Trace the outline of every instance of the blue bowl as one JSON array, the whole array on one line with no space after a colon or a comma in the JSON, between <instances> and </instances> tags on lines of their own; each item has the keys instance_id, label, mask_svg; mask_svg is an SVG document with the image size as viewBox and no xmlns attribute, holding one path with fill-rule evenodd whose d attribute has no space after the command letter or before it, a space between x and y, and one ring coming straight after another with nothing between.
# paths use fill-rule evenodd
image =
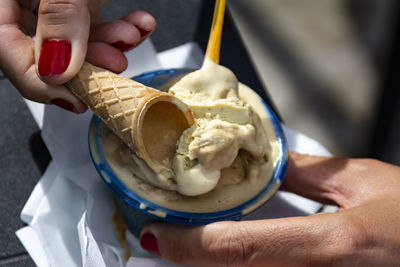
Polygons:
<instances>
[{"instance_id":1,"label":"blue bowl","mask_svg":"<svg viewBox=\"0 0 400 267\"><path fill-rule=\"evenodd\" d=\"M278 190L279 185L283 180L284 174L286 170L288 159L287 143L279 121L272 109L263 102L274 130L276 139L276 145L278 149L277 161L268 184L256 195L252 198L236 207L226 210L215 212L200 213L179 211L166 208L151 202L128 189L120 180L113 171L106 159L102 145L102 136L104 124L100 118L94 115L90 123L89 134L89 149L92 160L98 172L102 178L117 196L117 202L120 208L128 226L133 233L138 237L143 226L151 222L158 221L164 221L181 224L196 225L202 225L217 221L226 220L238 220L263 204ZM194 71L191 69L168 69L145 73L132 78L135 80L150 87L158 88L162 85L187 73Z\"/></svg>"}]
</instances>

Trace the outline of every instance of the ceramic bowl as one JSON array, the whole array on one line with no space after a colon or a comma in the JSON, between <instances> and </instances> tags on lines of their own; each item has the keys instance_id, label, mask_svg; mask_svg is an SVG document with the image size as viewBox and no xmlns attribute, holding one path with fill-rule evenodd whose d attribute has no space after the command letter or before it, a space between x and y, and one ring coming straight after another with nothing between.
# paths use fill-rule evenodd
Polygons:
<instances>
[{"instance_id":1,"label":"ceramic bowl","mask_svg":"<svg viewBox=\"0 0 400 267\"><path fill-rule=\"evenodd\" d=\"M268 105L267 105L254 93L255 97L259 98L262 102L271 124L275 135L275 140L274 144L277 148L277 159L270 180L262 190L256 195L247 201L233 208L221 211L204 213L186 212L178 211L163 207L148 200L134 193L125 186L114 172L108 163L102 147L102 137L104 124L98 116L93 116L90 124L89 135L89 149L92 160L100 176L115 194L118 205L122 212L128 226L133 233L138 236L142 227L146 224L156 221L164 221L181 224L197 225L201 225L223 220L238 220L255 209L262 205L269 200L278 189L283 179L287 165L288 157L287 143L279 121L277 117ZM194 71L189 69L169 69L165 70L153 71L132 78L141 83L154 88L158 88L168 82L189 72Z\"/></svg>"}]
</instances>

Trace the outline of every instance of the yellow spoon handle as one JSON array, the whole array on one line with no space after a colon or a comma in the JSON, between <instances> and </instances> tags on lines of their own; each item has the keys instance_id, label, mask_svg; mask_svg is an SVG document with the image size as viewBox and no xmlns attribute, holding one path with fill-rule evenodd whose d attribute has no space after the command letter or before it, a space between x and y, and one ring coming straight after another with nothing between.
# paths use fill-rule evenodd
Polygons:
<instances>
[{"instance_id":1,"label":"yellow spoon handle","mask_svg":"<svg viewBox=\"0 0 400 267\"><path fill-rule=\"evenodd\" d=\"M208 42L205 56L205 60L210 59L214 61L215 63L219 64L220 52L221 41L223 24L225 8L226 6L226 0L216 0L214 11L212 24Z\"/></svg>"}]
</instances>

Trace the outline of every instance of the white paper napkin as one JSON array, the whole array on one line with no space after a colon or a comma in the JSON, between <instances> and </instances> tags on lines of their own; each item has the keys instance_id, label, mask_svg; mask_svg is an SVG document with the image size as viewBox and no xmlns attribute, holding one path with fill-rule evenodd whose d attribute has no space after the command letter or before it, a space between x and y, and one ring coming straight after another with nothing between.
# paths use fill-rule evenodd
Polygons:
<instances>
[{"instance_id":1,"label":"white paper napkin","mask_svg":"<svg viewBox=\"0 0 400 267\"><path fill-rule=\"evenodd\" d=\"M131 256L127 262L124 258L126 251L122 248L115 235L112 219L115 211L113 196L110 190L100 178L91 162L88 149L88 127L92 114L90 110L82 115L76 115L62 110L54 106L45 106L34 103L28 103L38 124L42 126L42 136L52 156L52 160L43 176L34 189L21 214L21 219L28 225L15 233L38 266L133 266L148 267L178 266L152 256L141 248L138 241L130 232L125 233ZM157 55L149 39L138 48L128 53L129 67L123 74L129 77L150 70L173 67L200 67L202 59L202 51L194 42ZM273 218L313 214L322 206L318 203L289 193L278 192L267 204L245 218L250 219ZM310 154L329 155L328 151L317 142L284 126L290 150ZM41 111L45 116L40 117Z\"/></svg>"}]
</instances>

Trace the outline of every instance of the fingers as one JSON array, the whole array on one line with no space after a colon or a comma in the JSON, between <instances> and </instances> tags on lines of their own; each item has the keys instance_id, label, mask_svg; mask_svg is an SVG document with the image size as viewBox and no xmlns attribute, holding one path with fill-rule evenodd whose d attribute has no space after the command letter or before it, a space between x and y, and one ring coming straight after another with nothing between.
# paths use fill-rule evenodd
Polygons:
<instances>
[{"instance_id":1,"label":"fingers","mask_svg":"<svg viewBox=\"0 0 400 267\"><path fill-rule=\"evenodd\" d=\"M110 70L114 72L119 73L126 69L128 63L124 54L122 53L135 47L148 37L154 30L156 26L154 18L148 13L140 11L135 11L115 21L107 22L101 24L95 27L90 36L87 55L86 59L93 64Z\"/></svg>"},{"instance_id":2,"label":"fingers","mask_svg":"<svg viewBox=\"0 0 400 267\"><path fill-rule=\"evenodd\" d=\"M90 37L90 42L97 42L101 41L112 45L116 47L121 46L121 51L125 51L132 48L138 44L141 40L141 34L139 30L135 26L128 22L121 20L117 20L109 22L99 25L93 32Z\"/></svg>"},{"instance_id":3,"label":"fingers","mask_svg":"<svg viewBox=\"0 0 400 267\"><path fill-rule=\"evenodd\" d=\"M78 72L86 56L90 24L90 18L87 1L69 0L65 1L57 0L42 0L40 4L37 17L30 12L31 8L25 5L23 7L19 6L17 1L11 0L1 0L0 19L2 42L0 42L0 67L3 71L24 97L37 102L55 104L65 109L78 113L84 112L87 108L84 104L62 85ZM155 28L155 22L152 16L144 12L134 12L117 21L105 23L93 31L92 41L89 45L90 49L87 54L87 60L94 64L111 70L118 73L123 71L127 66L127 60L122 52L141 43ZM105 1L96 1L94 5L90 6L94 19L98 8ZM32 39L33 34L36 28L36 37ZM27 5L29 1L20 0Z\"/></svg>"},{"instance_id":4,"label":"fingers","mask_svg":"<svg viewBox=\"0 0 400 267\"><path fill-rule=\"evenodd\" d=\"M344 208L353 207L386 193L400 188L399 179L395 179L400 168L372 159L352 159L328 157L313 156L294 153L290 153L288 168L282 188L282 189L325 203L334 202Z\"/></svg>"},{"instance_id":5,"label":"fingers","mask_svg":"<svg viewBox=\"0 0 400 267\"><path fill-rule=\"evenodd\" d=\"M56 105L68 111L76 113L82 113L87 110L87 106L74 95L69 89L62 85L49 85L38 79L34 65L32 65L31 68L26 71L20 79L16 79L16 86L19 90L22 96L28 99L36 102Z\"/></svg>"},{"instance_id":6,"label":"fingers","mask_svg":"<svg viewBox=\"0 0 400 267\"><path fill-rule=\"evenodd\" d=\"M118 49L106 43L102 42L92 42L88 44L87 60L94 65L107 69L116 73L119 73L123 71L127 68L128 62L126 58L122 52Z\"/></svg>"},{"instance_id":7,"label":"fingers","mask_svg":"<svg viewBox=\"0 0 400 267\"><path fill-rule=\"evenodd\" d=\"M342 198L344 187L343 183L339 183L335 178L346 169L349 159L343 159L331 157L323 157L300 154L291 152L289 155L289 162L287 171L284 182L281 189L286 190L311 199L324 203L328 203L331 201L338 203L344 201Z\"/></svg>"},{"instance_id":8,"label":"fingers","mask_svg":"<svg viewBox=\"0 0 400 267\"><path fill-rule=\"evenodd\" d=\"M85 58L86 54L90 25L90 17L87 0L82 1L76 0L41 0L38 12L38 22L35 41L35 59L38 73L42 80L47 83L56 85L65 83L73 77L80 69Z\"/></svg>"},{"instance_id":9,"label":"fingers","mask_svg":"<svg viewBox=\"0 0 400 267\"><path fill-rule=\"evenodd\" d=\"M130 49L141 43L154 29L156 25L154 18L146 12L137 11L131 13L116 21L103 23L95 28L90 35L90 43L88 47L87 43L89 35L90 19L89 11L87 7L87 1L70 0L66 1L51 0L46 0L41 2L39 9L38 16L37 37L35 41L35 55L39 75L44 82L52 84L63 84L74 76L79 70L85 58L91 63L108 69L118 73L123 71L127 66L127 61L122 52Z\"/></svg>"},{"instance_id":10,"label":"fingers","mask_svg":"<svg viewBox=\"0 0 400 267\"><path fill-rule=\"evenodd\" d=\"M15 73L13 74L6 72L9 79L15 86L19 91L23 97L30 100L41 103L49 104L53 104L58 106L68 111L76 113L84 113L87 109L86 105L82 102L74 95L65 86L61 85L49 85L38 79L35 66L31 64L30 68L25 71L14 69Z\"/></svg>"},{"instance_id":11,"label":"fingers","mask_svg":"<svg viewBox=\"0 0 400 267\"><path fill-rule=\"evenodd\" d=\"M63 108L76 113L82 113L88 108L66 88L63 86L52 86L45 83L38 78L35 67L34 60L34 42L31 37L27 36L18 23L21 21L19 16L25 13L19 13L18 3L13 0L0 1L0 34L1 38L0 47L0 68L7 77L15 86L25 98L29 99L36 102L51 104L55 104ZM27 23L32 25L36 23L35 18L26 16L23 20Z\"/></svg>"},{"instance_id":12,"label":"fingers","mask_svg":"<svg viewBox=\"0 0 400 267\"><path fill-rule=\"evenodd\" d=\"M307 266L314 265L325 266L331 262L333 255L339 256L353 250L353 243L360 234L350 223L344 227L346 221L331 214L321 214L308 217L255 221L231 222L220 222L198 227L194 227L161 223L151 224L143 229L141 237L141 246L153 254L160 255L165 259L180 264L194 266Z\"/></svg>"},{"instance_id":13,"label":"fingers","mask_svg":"<svg viewBox=\"0 0 400 267\"><path fill-rule=\"evenodd\" d=\"M149 14L147 12L139 11L135 11L121 18L121 20L128 22L137 27L141 35L142 41L146 38L153 32L156 27L156 22L154 18Z\"/></svg>"}]
</instances>

